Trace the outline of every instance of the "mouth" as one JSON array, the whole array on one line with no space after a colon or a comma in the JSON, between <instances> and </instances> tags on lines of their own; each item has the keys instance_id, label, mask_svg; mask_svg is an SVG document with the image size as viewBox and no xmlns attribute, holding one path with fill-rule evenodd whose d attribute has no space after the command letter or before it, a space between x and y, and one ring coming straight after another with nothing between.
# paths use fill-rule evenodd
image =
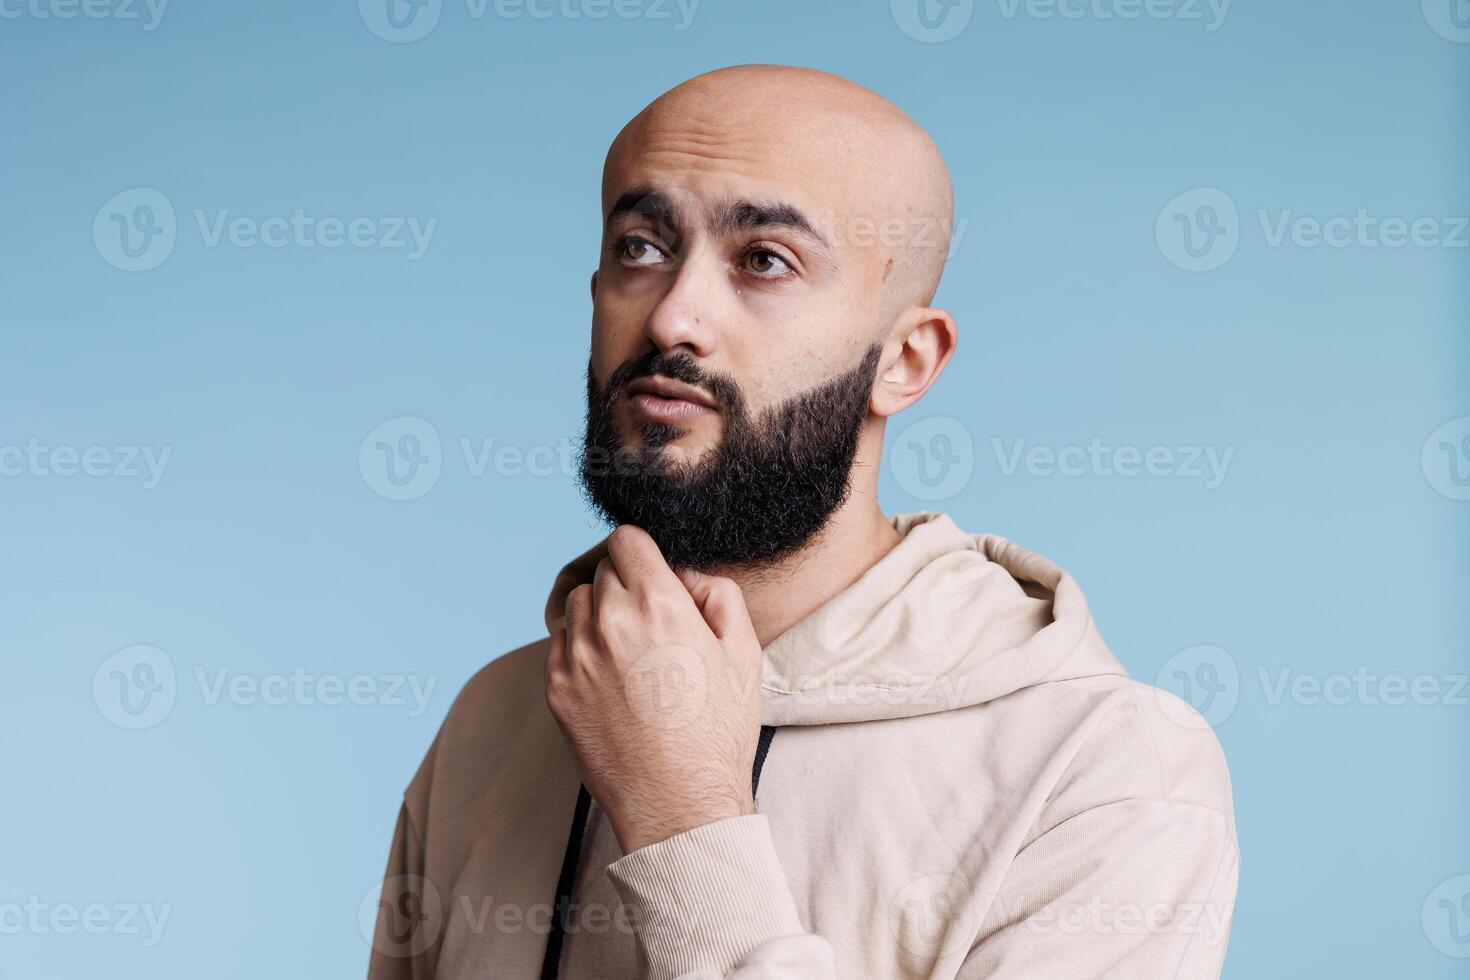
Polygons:
<instances>
[{"instance_id":1,"label":"mouth","mask_svg":"<svg viewBox=\"0 0 1470 980\"><path fill-rule=\"evenodd\" d=\"M654 376L636 379L627 386L629 404L636 415L646 421L666 423L688 422L718 412L717 404L711 395L696 387L667 378Z\"/></svg>"}]
</instances>

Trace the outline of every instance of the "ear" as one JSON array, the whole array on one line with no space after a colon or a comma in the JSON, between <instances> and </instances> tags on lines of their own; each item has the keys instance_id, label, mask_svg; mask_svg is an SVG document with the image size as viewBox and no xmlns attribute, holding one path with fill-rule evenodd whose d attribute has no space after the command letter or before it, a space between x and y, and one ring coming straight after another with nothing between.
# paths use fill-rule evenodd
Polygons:
<instances>
[{"instance_id":1,"label":"ear","mask_svg":"<svg viewBox=\"0 0 1470 980\"><path fill-rule=\"evenodd\" d=\"M594 302L596 298L597 280L598 272L594 271L591 276L590 287L591 296Z\"/></svg>"},{"instance_id":2,"label":"ear","mask_svg":"<svg viewBox=\"0 0 1470 980\"><path fill-rule=\"evenodd\" d=\"M872 413L883 418L893 415L917 402L937 380L953 354L957 344L957 328L953 317L945 310L920 306L906 311L891 331L870 403Z\"/></svg>"}]
</instances>

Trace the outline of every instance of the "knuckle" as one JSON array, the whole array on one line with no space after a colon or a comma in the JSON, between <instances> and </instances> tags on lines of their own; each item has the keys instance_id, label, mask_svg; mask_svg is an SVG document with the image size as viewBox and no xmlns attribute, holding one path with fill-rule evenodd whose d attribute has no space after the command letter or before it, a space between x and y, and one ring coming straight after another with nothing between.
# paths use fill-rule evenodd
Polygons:
<instances>
[{"instance_id":1,"label":"knuckle","mask_svg":"<svg viewBox=\"0 0 1470 980\"><path fill-rule=\"evenodd\" d=\"M570 591L566 600L565 607L568 613L578 612L590 603L592 587L588 584L581 584Z\"/></svg>"},{"instance_id":2,"label":"knuckle","mask_svg":"<svg viewBox=\"0 0 1470 980\"><path fill-rule=\"evenodd\" d=\"M674 619L679 611L678 597L671 590L660 588L654 588L646 591L641 598L641 603L644 613L655 621L664 622Z\"/></svg>"},{"instance_id":3,"label":"knuckle","mask_svg":"<svg viewBox=\"0 0 1470 980\"><path fill-rule=\"evenodd\" d=\"M621 550L632 547L637 539L638 529L632 525L624 524L615 528L608 537L609 548L616 547Z\"/></svg>"},{"instance_id":4,"label":"knuckle","mask_svg":"<svg viewBox=\"0 0 1470 980\"><path fill-rule=\"evenodd\" d=\"M728 577L711 577L709 586L712 594L722 600L731 600L743 598L738 584Z\"/></svg>"},{"instance_id":5,"label":"knuckle","mask_svg":"<svg viewBox=\"0 0 1470 980\"><path fill-rule=\"evenodd\" d=\"M545 690L545 696L546 702L553 715L559 717L566 698L565 684L549 677Z\"/></svg>"},{"instance_id":6,"label":"knuckle","mask_svg":"<svg viewBox=\"0 0 1470 980\"><path fill-rule=\"evenodd\" d=\"M603 607L592 620L592 635L599 643L607 645L620 633L623 621L623 615L615 608Z\"/></svg>"}]
</instances>

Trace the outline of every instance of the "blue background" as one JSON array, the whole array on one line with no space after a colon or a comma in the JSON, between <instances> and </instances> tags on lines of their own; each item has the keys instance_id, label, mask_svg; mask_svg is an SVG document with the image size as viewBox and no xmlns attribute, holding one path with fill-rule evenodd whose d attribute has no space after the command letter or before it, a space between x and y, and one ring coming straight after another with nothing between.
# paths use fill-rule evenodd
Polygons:
<instances>
[{"instance_id":1,"label":"blue background","mask_svg":"<svg viewBox=\"0 0 1470 980\"><path fill-rule=\"evenodd\" d=\"M1438 33L1418 3L1235 0L1220 24L1180 17L1061 17L981 1L956 36L932 42L907 34L886 2L702 2L684 31L672 3L632 17L501 17L446 0L431 32L410 44L378 37L354 2L171 2L160 21L41 17L57 0L7 1L0 24L0 371L0 447L170 447L164 478L64 476L30 463L0 478L0 721L7 802L0 810L0 903L170 905L162 941L28 929L0 934L0 974L19 977L361 976L368 956L356 910L380 877L400 795L461 683L486 661L541 634L541 608L555 570L601 535L568 476L468 466L462 445L554 446L580 433L601 158L620 125L661 90L713 66L755 61L806 64L844 74L899 103L933 134L949 161L964 230L938 297L960 320L960 354L911 420L942 417L971 476L940 501L886 462L881 498L888 512L945 508L967 529L1001 533L1054 559L1081 580L1107 640L1134 675L1152 682L1178 653L1209 644L1225 706L1213 719L1231 764L1244 866L1226 976L1455 977L1467 969L1420 919L1432 890L1469 870L1466 691L1457 704L1319 703L1271 694L1281 676L1431 675L1446 693L1467 668L1470 503L1454 498L1420 450L1441 424L1470 415L1467 248L1271 245L1257 215L1470 215L1466 135L1470 46ZM292 215L437 219L428 249L208 246L193 217ZM1226 479L1005 471L991 440L1056 448L1105 445L1234 448ZM262 678L296 669L345 679L410 674L435 685L428 705L209 702L194 673ZM91 234L103 203L132 188L156 188L176 210L176 245L156 269L122 272ZM1195 188L1220 188L1239 210L1237 251L1212 272L1179 269L1155 222L1171 198ZM178 675L171 714L141 731L122 728L92 680L113 653L141 643L161 649ZM380 422L423 417L441 438L439 480L415 500L388 500L358 448Z\"/></svg>"}]
</instances>

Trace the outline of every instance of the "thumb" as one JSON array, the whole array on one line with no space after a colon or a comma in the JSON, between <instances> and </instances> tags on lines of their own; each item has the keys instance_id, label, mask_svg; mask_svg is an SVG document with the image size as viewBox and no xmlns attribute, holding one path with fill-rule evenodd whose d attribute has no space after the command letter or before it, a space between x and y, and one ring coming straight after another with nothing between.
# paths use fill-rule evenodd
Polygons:
<instances>
[{"instance_id":1,"label":"thumb","mask_svg":"<svg viewBox=\"0 0 1470 980\"><path fill-rule=\"evenodd\" d=\"M737 639L755 642L755 633L742 591L732 579L709 575L682 567L675 571L698 608L706 623L720 640Z\"/></svg>"}]
</instances>

